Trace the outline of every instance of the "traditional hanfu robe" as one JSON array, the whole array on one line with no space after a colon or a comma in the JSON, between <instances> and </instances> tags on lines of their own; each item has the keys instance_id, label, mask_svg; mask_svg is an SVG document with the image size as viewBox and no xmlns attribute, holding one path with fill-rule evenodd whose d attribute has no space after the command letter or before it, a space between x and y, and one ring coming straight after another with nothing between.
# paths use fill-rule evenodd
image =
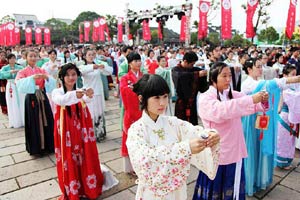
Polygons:
<instances>
[{"instance_id":1,"label":"traditional hanfu robe","mask_svg":"<svg viewBox=\"0 0 300 200\"><path fill-rule=\"evenodd\" d=\"M208 179L204 173L200 172L197 181L193 198L193 200L209 200L213 199L217 200L222 199L229 200L234 199L245 200L245 179L242 159L247 157L247 151L243 134L243 130L241 120L241 116L249 115L261 110L262 110L261 104L254 104L252 97L236 91L232 91L233 99L229 99L228 94L228 90L223 91L223 94L219 93L220 101L218 98L216 87L210 86L209 90L199 96L198 103L197 103L199 114L205 128L209 128L216 129L220 135L220 155L219 166L216 177L213 181Z\"/></svg>"},{"instance_id":2,"label":"traditional hanfu robe","mask_svg":"<svg viewBox=\"0 0 300 200\"><path fill-rule=\"evenodd\" d=\"M295 155L295 141L297 136L299 139L299 123L300 121L294 122L296 123L290 121L291 117L289 116L290 112L294 112L294 109L300 109L298 108L294 105L299 104L300 100L300 91L295 92L295 89L288 89L284 91L283 92L282 98L283 102L283 105L280 111L278 122L277 148L276 166L281 167L281 168L290 166L293 159ZM300 111L295 111L299 113Z\"/></svg>"},{"instance_id":3,"label":"traditional hanfu robe","mask_svg":"<svg viewBox=\"0 0 300 200\"><path fill-rule=\"evenodd\" d=\"M206 91L208 87L207 80L207 76L199 77L199 72L203 69L194 67L192 68L184 68L180 64L172 69L172 77L176 91L177 99L175 105L175 116L183 120L188 121L194 125L198 125L198 120L196 106L196 100L198 92L202 93Z\"/></svg>"},{"instance_id":4,"label":"traditional hanfu robe","mask_svg":"<svg viewBox=\"0 0 300 200\"><path fill-rule=\"evenodd\" d=\"M55 88L56 84L55 80L49 75L48 80L40 79L34 79L32 75L39 74L47 74L46 71L36 66L34 67L27 66L27 67L17 73L16 80L18 91L26 94L25 99L25 129L26 149L31 155L36 154L42 154L45 152L54 152L53 125L53 116L51 108L46 93L51 91Z\"/></svg>"},{"instance_id":5,"label":"traditional hanfu robe","mask_svg":"<svg viewBox=\"0 0 300 200\"><path fill-rule=\"evenodd\" d=\"M172 98L175 94L175 90L174 85L172 78L171 69L169 68L164 68L160 66L155 70L155 74L157 74L161 76L167 83L170 89L169 99L169 103L165 114L171 116L173 115L172 108Z\"/></svg>"},{"instance_id":6,"label":"traditional hanfu robe","mask_svg":"<svg viewBox=\"0 0 300 200\"><path fill-rule=\"evenodd\" d=\"M246 194L250 196L261 189L266 189L272 183L273 177L273 170L275 165L274 160L276 156L277 128L278 112L278 105L281 93L281 89L285 89L289 87L286 83L286 78L269 80L265 81L264 80L258 81L254 80L251 76L248 76L246 80L242 84L241 91L246 94L254 94L260 91L267 91L269 94L269 110L265 113L270 117L268 129L263 131L263 137L260 141L261 134L261 130L255 128L255 123L257 114L256 113L252 115L244 117L242 118L244 134L248 152L248 157L244 159L245 166L246 186ZM289 88L290 87L294 84L290 84Z\"/></svg>"},{"instance_id":7,"label":"traditional hanfu robe","mask_svg":"<svg viewBox=\"0 0 300 200\"><path fill-rule=\"evenodd\" d=\"M48 74L53 77L56 81L56 86L59 87L60 81L58 79L58 71L59 71L58 67L61 67L61 62L56 60L54 62L49 59L50 60L42 65L42 69L45 69ZM51 108L53 112L54 114L55 112L55 106L52 100L52 96L51 93L47 93L47 94Z\"/></svg>"},{"instance_id":8,"label":"traditional hanfu robe","mask_svg":"<svg viewBox=\"0 0 300 200\"><path fill-rule=\"evenodd\" d=\"M7 81L4 79L2 80L0 80L0 103L1 109L3 114L7 114L7 108L6 99L6 95L5 90ZM0 60L0 69L4 66L8 64L8 61L6 60Z\"/></svg>"},{"instance_id":9,"label":"traditional hanfu robe","mask_svg":"<svg viewBox=\"0 0 300 200\"><path fill-rule=\"evenodd\" d=\"M128 130L132 124L140 118L142 113L140 109L139 108L139 101L137 95L137 94L132 91L132 86L142 77L142 73L141 72L137 72L137 74L136 74L130 70L125 76L123 76L120 82L120 93L123 101L124 111L123 126L122 133L122 139L121 154L124 158L124 171L126 172L130 172L132 171L132 167L130 163L130 161L128 157L128 152L126 144L128 134Z\"/></svg>"},{"instance_id":10,"label":"traditional hanfu robe","mask_svg":"<svg viewBox=\"0 0 300 200\"><path fill-rule=\"evenodd\" d=\"M24 115L20 113L24 113L24 100L23 95L20 95L17 89L15 81L16 73L11 73L12 69L10 65L5 65L0 71L0 75L1 79L5 79L7 80L6 89L6 98L8 114L9 122L9 127L18 128L24 126L24 121L23 117ZM19 70L23 69L23 67L19 65L14 65L13 71L14 70Z\"/></svg>"},{"instance_id":11,"label":"traditional hanfu robe","mask_svg":"<svg viewBox=\"0 0 300 200\"><path fill-rule=\"evenodd\" d=\"M104 69L94 69L93 66L95 64L89 64L85 65L81 65L79 68L82 74L83 84L83 88L92 88L94 91L94 96L92 101L88 103L87 104L91 113L92 119L93 119L94 127L95 134L98 141L103 140L106 136L105 119L104 115L105 107L105 102L104 98L103 85L101 77L101 73L107 75L112 73L112 69L110 67L106 67L106 64Z\"/></svg>"},{"instance_id":12,"label":"traditional hanfu robe","mask_svg":"<svg viewBox=\"0 0 300 200\"><path fill-rule=\"evenodd\" d=\"M75 91L64 92L63 88L58 88L52 91L52 98L56 106L57 111L55 115L54 124L55 154L56 155L58 180L60 188L62 192L61 200L78 200L82 197L86 197L92 199L96 199L102 192L102 187L104 182L101 170L96 143L96 138L94 133L93 124L89 110L84 101L88 101L92 100L85 96L81 99L78 99Z\"/></svg>"},{"instance_id":13,"label":"traditional hanfu robe","mask_svg":"<svg viewBox=\"0 0 300 200\"><path fill-rule=\"evenodd\" d=\"M159 66L156 60L149 58L147 60L146 58L144 65L147 66L148 72L150 74L155 74L155 71Z\"/></svg>"},{"instance_id":14,"label":"traditional hanfu robe","mask_svg":"<svg viewBox=\"0 0 300 200\"><path fill-rule=\"evenodd\" d=\"M151 119L147 113L143 111L142 117L129 128L127 142L128 151L134 169L138 177L138 186L136 194L136 200L144 199L159 200L187 200L187 179L190 173L190 164L194 165L211 179L214 179L218 168L219 154L219 144L211 148L206 148L198 154L191 154L190 143L190 139L200 137L206 130L199 126L194 126L187 122L171 116L160 115L156 122Z\"/></svg>"}]
</instances>

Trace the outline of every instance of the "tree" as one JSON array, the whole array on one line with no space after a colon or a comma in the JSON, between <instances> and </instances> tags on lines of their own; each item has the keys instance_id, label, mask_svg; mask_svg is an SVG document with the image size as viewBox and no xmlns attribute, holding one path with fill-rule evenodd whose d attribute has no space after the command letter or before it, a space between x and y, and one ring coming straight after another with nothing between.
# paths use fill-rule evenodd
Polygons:
<instances>
[{"instance_id":1,"label":"tree","mask_svg":"<svg viewBox=\"0 0 300 200\"><path fill-rule=\"evenodd\" d=\"M251 42L248 40L244 38L243 37L241 34L234 34L232 38L233 39L227 40L224 42L225 47L226 46L246 46L250 44Z\"/></svg>"},{"instance_id":2,"label":"tree","mask_svg":"<svg viewBox=\"0 0 300 200\"><path fill-rule=\"evenodd\" d=\"M274 27L270 26L272 27L269 27L260 31L260 33L258 35L258 39L259 41L268 42L266 43L271 44L275 42L279 39L279 35L274 28Z\"/></svg>"},{"instance_id":3,"label":"tree","mask_svg":"<svg viewBox=\"0 0 300 200\"><path fill-rule=\"evenodd\" d=\"M258 0L258 6L256 10L257 18L256 17L256 22L254 24L254 30L256 34L257 32L257 31L259 27L260 23L262 25L267 24L270 18L268 11L268 7L273 3L273 0ZM246 13L247 5L243 4L242 7L245 11ZM252 38L252 42L253 44L253 39L255 38Z\"/></svg>"},{"instance_id":4,"label":"tree","mask_svg":"<svg viewBox=\"0 0 300 200\"><path fill-rule=\"evenodd\" d=\"M10 22L15 22L15 19L9 15L5 15L7 16L2 17L0 21L0 24L4 24Z\"/></svg>"},{"instance_id":5,"label":"tree","mask_svg":"<svg viewBox=\"0 0 300 200\"><path fill-rule=\"evenodd\" d=\"M49 27L52 33L51 36L52 37L51 40L55 43L61 43L67 40L67 38L70 33L70 29L69 29L67 24L66 23L61 21L54 18L51 18L46 21L44 25L45 27Z\"/></svg>"},{"instance_id":6,"label":"tree","mask_svg":"<svg viewBox=\"0 0 300 200\"><path fill-rule=\"evenodd\" d=\"M208 34L208 38L209 42L215 45L219 45L220 43L220 34L216 32L212 32Z\"/></svg>"},{"instance_id":7,"label":"tree","mask_svg":"<svg viewBox=\"0 0 300 200\"><path fill-rule=\"evenodd\" d=\"M110 15L108 14L105 16L107 25L109 29L110 37L112 38L114 37L112 36L117 34L117 19L116 15Z\"/></svg>"}]
</instances>

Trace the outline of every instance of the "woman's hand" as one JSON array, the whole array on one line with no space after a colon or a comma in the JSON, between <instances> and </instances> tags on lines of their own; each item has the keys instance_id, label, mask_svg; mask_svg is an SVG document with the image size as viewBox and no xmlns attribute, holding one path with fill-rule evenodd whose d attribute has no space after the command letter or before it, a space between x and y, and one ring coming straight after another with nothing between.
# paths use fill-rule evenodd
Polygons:
<instances>
[{"instance_id":1,"label":"woman's hand","mask_svg":"<svg viewBox=\"0 0 300 200\"><path fill-rule=\"evenodd\" d=\"M90 97L88 98L93 98L94 92L92 88L88 88L90 89L87 89L85 95L86 93L86 96Z\"/></svg>"},{"instance_id":2,"label":"woman's hand","mask_svg":"<svg viewBox=\"0 0 300 200\"><path fill-rule=\"evenodd\" d=\"M80 99L84 96L85 92L84 90L76 90L76 96L79 100Z\"/></svg>"},{"instance_id":3,"label":"woman's hand","mask_svg":"<svg viewBox=\"0 0 300 200\"><path fill-rule=\"evenodd\" d=\"M252 94L253 103L257 104L257 103L261 102L265 102L268 101L269 96L267 92L263 91L257 93L253 95Z\"/></svg>"},{"instance_id":4,"label":"woman's hand","mask_svg":"<svg viewBox=\"0 0 300 200\"><path fill-rule=\"evenodd\" d=\"M190 146L191 152L192 154L196 154L200 152L206 148L206 140L204 140L201 138L193 138L195 139L191 139L190 142Z\"/></svg>"},{"instance_id":5,"label":"woman's hand","mask_svg":"<svg viewBox=\"0 0 300 200\"><path fill-rule=\"evenodd\" d=\"M207 140L206 141L206 146L208 147L212 147L216 145L220 142L220 135L216 132L212 131L207 134L209 135Z\"/></svg>"}]
</instances>

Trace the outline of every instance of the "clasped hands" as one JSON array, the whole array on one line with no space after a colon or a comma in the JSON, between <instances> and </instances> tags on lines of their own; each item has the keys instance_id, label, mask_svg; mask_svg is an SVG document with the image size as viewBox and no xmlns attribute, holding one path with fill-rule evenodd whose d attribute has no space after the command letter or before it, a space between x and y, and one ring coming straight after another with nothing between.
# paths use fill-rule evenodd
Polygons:
<instances>
[{"instance_id":1,"label":"clasped hands","mask_svg":"<svg viewBox=\"0 0 300 200\"><path fill-rule=\"evenodd\" d=\"M205 139L204 139L200 137L191 139L190 142L190 146L191 152L192 154L196 154L200 152L206 148L207 147L212 147L216 145L220 142L220 136L217 132L213 131L209 131L211 132L208 132L208 137Z\"/></svg>"}]
</instances>

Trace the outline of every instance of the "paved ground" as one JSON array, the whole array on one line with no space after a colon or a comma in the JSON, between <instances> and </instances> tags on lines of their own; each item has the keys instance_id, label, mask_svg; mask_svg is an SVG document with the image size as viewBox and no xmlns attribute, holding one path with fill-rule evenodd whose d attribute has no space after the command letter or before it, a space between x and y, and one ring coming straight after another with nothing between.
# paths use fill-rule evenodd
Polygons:
<instances>
[{"instance_id":1,"label":"paved ground","mask_svg":"<svg viewBox=\"0 0 300 200\"><path fill-rule=\"evenodd\" d=\"M42 157L31 156L25 151L24 136L24 129L14 129L6 128L8 124L8 118L0 114L0 200L44 200L46 199L53 200L61 194L58 185L55 164L55 155L50 155ZM122 159L120 156L120 151L121 133L119 129L119 117L118 100L111 96L107 103L106 116L108 136L105 142L97 144L101 163L107 166L121 183L109 191L103 193L98 199L113 200L129 200L134 199L136 189L135 180L122 172ZM248 198L248 200L264 199L265 200L283 200L300 199L300 167L287 171L283 171L275 168L274 182L272 186L265 191L256 194L254 197ZM192 168L190 176L188 180L188 199L191 199L198 172L195 168ZM300 160L296 158L294 164ZM299 157L299 151L295 157Z\"/></svg>"}]
</instances>

